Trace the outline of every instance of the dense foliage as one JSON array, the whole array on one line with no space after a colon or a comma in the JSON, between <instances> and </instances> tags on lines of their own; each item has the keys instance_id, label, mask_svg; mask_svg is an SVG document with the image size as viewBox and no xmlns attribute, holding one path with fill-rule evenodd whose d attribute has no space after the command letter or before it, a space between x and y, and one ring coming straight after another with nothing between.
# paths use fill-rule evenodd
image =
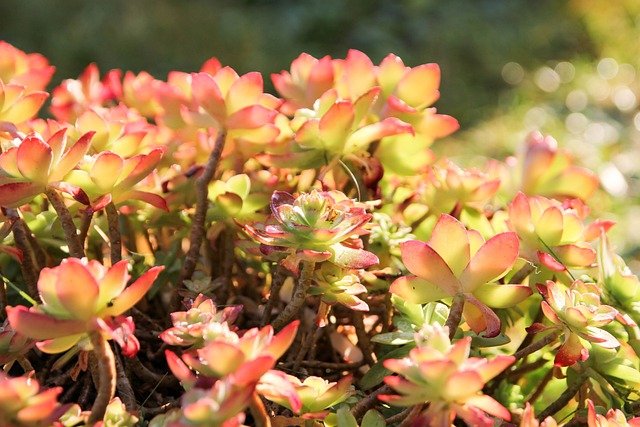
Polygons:
<instances>
[{"instance_id":1,"label":"dense foliage","mask_svg":"<svg viewBox=\"0 0 640 427\"><path fill-rule=\"evenodd\" d=\"M393 53L375 64L362 51L350 50L344 59L300 54L286 71L271 75L279 97L265 92L262 73L241 74L212 57L195 73L172 71L164 81L144 72L101 71L92 63L77 77L45 91L54 69L42 55L26 53L3 41L0 45L0 205L3 209L2 310L0 419L10 426L132 425L171 426L301 425L324 426L432 425L512 423L527 426L587 422L591 425L638 425L640 374L638 339L640 285L607 237L615 223L590 213L599 184L597 174L576 164L571 153L549 136L530 132L517 153L477 160L478 168L463 167L443 155L434 142L459 130L458 121L431 106L440 96L440 67L432 63L409 67ZM48 97L51 119L37 118Z\"/></svg>"}]
</instances>

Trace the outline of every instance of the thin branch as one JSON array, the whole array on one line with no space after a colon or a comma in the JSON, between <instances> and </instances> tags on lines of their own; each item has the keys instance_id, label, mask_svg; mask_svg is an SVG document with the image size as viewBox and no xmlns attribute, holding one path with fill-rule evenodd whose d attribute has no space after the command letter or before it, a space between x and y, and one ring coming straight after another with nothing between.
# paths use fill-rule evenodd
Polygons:
<instances>
[{"instance_id":1,"label":"thin branch","mask_svg":"<svg viewBox=\"0 0 640 427\"><path fill-rule=\"evenodd\" d=\"M88 421L88 425L93 425L103 419L108 404L115 395L116 385L116 369L114 353L106 339L97 331L90 331L89 336L93 347L93 351L97 359L99 376L98 380L97 395L91 409L91 414Z\"/></svg>"},{"instance_id":2,"label":"thin branch","mask_svg":"<svg viewBox=\"0 0 640 427\"><path fill-rule=\"evenodd\" d=\"M445 324L445 327L448 327L449 333L449 338L452 339L454 337L462 318L462 314L465 301L465 298L463 294L456 294L453 298L448 317Z\"/></svg>"},{"instance_id":3,"label":"thin branch","mask_svg":"<svg viewBox=\"0 0 640 427\"><path fill-rule=\"evenodd\" d=\"M271 287L269 297L264 307L262 318L261 320L260 327L264 327L270 322L271 318L271 311L275 302L279 297L279 293L282 286L287 277L284 267L277 264L273 273Z\"/></svg>"},{"instance_id":4,"label":"thin branch","mask_svg":"<svg viewBox=\"0 0 640 427\"><path fill-rule=\"evenodd\" d=\"M54 208L60 220L68 247L70 256L77 258L82 258L85 256L85 252L72 217L61 196L53 188L47 188L45 193L49 201Z\"/></svg>"},{"instance_id":5,"label":"thin branch","mask_svg":"<svg viewBox=\"0 0 640 427\"><path fill-rule=\"evenodd\" d=\"M558 339L562 332L559 330L550 333L537 341L522 349L518 351L514 354L516 361L521 359L537 351Z\"/></svg>"},{"instance_id":6,"label":"thin branch","mask_svg":"<svg viewBox=\"0 0 640 427\"><path fill-rule=\"evenodd\" d=\"M93 218L93 211L90 211L90 213L84 213L82 217L82 221L80 226L79 235L80 240L84 247L84 244L85 246L89 230L90 229Z\"/></svg>"},{"instance_id":7,"label":"thin branch","mask_svg":"<svg viewBox=\"0 0 640 427\"><path fill-rule=\"evenodd\" d=\"M6 209L7 218L13 222L12 231L16 246L22 253L23 257L21 265L22 273L30 295L33 298L39 303L40 299L37 284L39 272L34 253L27 236L26 227L17 208Z\"/></svg>"},{"instance_id":8,"label":"thin branch","mask_svg":"<svg viewBox=\"0 0 640 427\"><path fill-rule=\"evenodd\" d=\"M527 399L528 402L533 405L533 404L542 394L544 390L553 377L554 370L553 368L548 370L544 377L541 379L536 388Z\"/></svg>"},{"instance_id":9,"label":"thin branch","mask_svg":"<svg viewBox=\"0 0 640 427\"><path fill-rule=\"evenodd\" d=\"M360 419L367 411L375 406L378 402L378 396L382 394L391 393L394 391L390 386L385 384L361 400L351 409L351 413L356 419Z\"/></svg>"},{"instance_id":10,"label":"thin branch","mask_svg":"<svg viewBox=\"0 0 640 427\"><path fill-rule=\"evenodd\" d=\"M315 268L316 263L313 261L302 261L302 266L299 279L296 286L292 299L287 306L283 309L272 323L273 329L278 330L285 326L298 312L304 303L309 289Z\"/></svg>"},{"instance_id":11,"label":"thin branch","mask_svg":"<svg viewBox=\"0 0 640 427\"><path fill-rule=\"evenodd\" d=\"M358 341L358 345L363 352L363 356L365 360L369 366L373 366L376 362L373 356L373 352L372 348L371 343L365 329L364 324L363 316L362 312L356 311L352 311L352 319L355 329Z\"/></svg>"},{"instance_id":12,"label":"thin branch","mask_svg":"<svg viewBox=\"0 0 640 427\"><path fill-rule=\"evenodd\" d=\"M109 237L110 243L111 265L114 265L122 259L122 242L119 221L119 213L114 203L110 202L105 208L107 216Z\"/></svg>"},{"instance_id":13,"label":"thin branch","mask_svg":"<svg viewBox=\"0 0 640 427\"><path fill-rule=\"evenodd\" d=\"M422 409L422 405L416 405L405 408L402 412L385 419L386 425L390 425L401 422L407 420L412 420L419 414Z\"/></svg>"},{"instance_id":14,"label":"thin branch","mask_svg":"<svg viewBox=\"0 0 640 427\"><path fill-rule=\"evenodd\" d=\"M185 257L180 276L176 284L176 290L181 288L185 280L190 280L196 268L202 243L205 233L205 227L206 213L208 205L208 187L216 172L221 155L225 144L226 134L226 130L220 130L205 168L201 175L197 178L195 186L196 198L196 205L190 233L190 247ZM172 302L172 307L178 307L180 302L178 292L175 291Z\"/></svg>"},{"instance_id":15,"label":"thin branch","mask_svg":"<svg viewBox=\"0 0 640 427\"><path fill-rule=\"evenodd\" d=\"M313 333L309 333L300 350L296 356L295 361L292 368L294 371L298 371L302 363L310 348L319 340L323 333L323 328L316 326Z\"/></svg>"},{"instance_id":16,"label":"thin branch","mask_svg":"<svg viewBox=\"0 0 640 427\"><path fill-rule=\"evenodd\" d=\"M526 261L523 267L518 271L514 275L509 282L513 284L520 284L534 271L536 267L532 262Z\"/></svg>"},{"instance_id":17,"label":"thin branch","mask_svg":"<svg viewBox=\"0 0 640 427\"><path fill-rule=\"evenodd\" d=\"M552 403L538 415L538 420L544 420L547 416L552 416L559 411L565 406L569 403L579 390L587 378L586 371L580 375L572 382L568 386L564 392Z\"/></svg>"},{"instance_id":18,"label":"thin branch","mask_svg":"<svg viewBox=\"0 0 640 427\"><path fill-rule=\"evenodd\" d=\"M412 407L412 411L409 412L404 420L399 425L399 427L407 427L412 426L415 424L413 422L415 419L420 413L423 405L416 405Z\"/></svg>"},{"instance_id":19,"label":"thin branch","mask_svg":"<svg viewBox=\"0 0 640 427\"><path fill-rule=\"evenodd\" d=\"M116 388L118 391L118 395L122 400L128 410L131 411L135 410L137 406L135 399L135 395L130 381L125 370L121 354L115 354L116 372Z\"/></svg>"}]
</instances>

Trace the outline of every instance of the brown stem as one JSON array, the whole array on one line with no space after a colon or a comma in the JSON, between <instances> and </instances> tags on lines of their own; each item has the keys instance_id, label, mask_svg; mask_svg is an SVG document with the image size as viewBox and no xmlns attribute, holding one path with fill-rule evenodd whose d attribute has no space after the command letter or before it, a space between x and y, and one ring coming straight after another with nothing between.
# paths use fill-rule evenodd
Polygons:
<instances>
[{"instance_id":1,"label":"brown stem","mask_svg":"<svg viewBox=\"0 0 640 427\"><path fill-rule=\"evenodd\" d=\"M106 339L97 331L91 331L89 335L97 361L99 374L98 383L97 395L91 409L91 414L88 421L89 426L103 419L108 404L115 395L116 385L116 367L114 354Z\"/></svg>"},{"instance_id":2,"label":"brown stem","mask_svg":"<svg viewBox=\"0 0 640 427\"><path fill-rule=\"evenodd\" d=\"M34 257L38 271L45 267L47 262L47 254L29 228L27 223L23 219L22 222L27 239L28 240L33 251Z\"/></svg>"},{"instance_id":3,"label":"brown stem","mask_svg":"<svg viewBox=\"0 0 640 427\"><path fill-rule=\"evenodd\" d=\"M369 366L373 366L376 362L373 356L373 352L372 347L364 326L363 315L360 311L352 311L352 318L353 324L355 328L358 341L358 345L363 352L363 356L365 360Z\"/></svg>"},{"instance_id":4,"label":"brown stem","mask_svg":"<svg viewBox=\"0 0 640 427\"><path fill-rule=\"evenodd\" d=\"M45 191L47 198L54 208L60 220L68 247L70 256L77 258L83 258L85 255L84 249L82 245L75 225L73 219L62 198L57 192L57 191L51 188L47 188Z\"/></svg>"},{"instance_id":5,"label":"brown stem","mask_svg":"<svg viewBox=\"0 0 640 427\"><path fill-rule=\"evenodd\" d=\"M275 302L278 299L280 290L285 281L287 276L285 270L281 265L277 265L273 274L272 282L269 297L265 305L260 325L260 327L264 327L270 322L271 318L271 311Z\"/></svg>"},{"instance_id":6,"label":"brown stem","mask_svg":"<svg viewBox=\"0 0 640 427\"><path fill-rule=\"evenodd\" d=\"M79 234L79 238L84 247L93 218L93 213L92 211L89 213L84 213L82 217L82 221L80 227Z\"/></svg>"},{"instance_id":7,"label":"brown stem","mask_svg":"<svg viewBox=\"0 0 640 427\"><path fill-rule=\"evenodd\" d=\"M415 405L406 408L401 412L397 414L385 419L386 425L390 425L401 422L408 419L414 420L413 419L421 410L423 405Z\"/></svg>"},{"instance_id":8,"label":"brown stem","mask_svg":"<svg viewBox=\"0 0 640 427\"><path fill-rule=\"evenodd\" d=\"M535 270L535 265L527 261L526 262L522 268L514 274L515 275L511 278L510 283L515 284L521 284L526 278L528 276Z\"/></svg>"},{"instance_id":9,"label":"brown stem","mask_svg":"<svg viewBox=\"0 0 640 427\"><path fill-rule=\"evenodd\" d=\"M311 284L311 280L314 272L316 263L313 261L302 261L302 266L299 279L296 286L292 299L287 306L283 309L272 323L273 328L276 330L280 329L286 325L296 315L303 304L306 298L308 290Z\"/></svg>"},{"instance_id":10,"label":"brown stem","mask_svg":"<svg viewBox=\"0 0 640 427\"><path fill-rule=\"evenodd\" d=\"M550 333L537 341L522 349L518 351L514 354L516 361L521 359L537 351L558 339L562 332L559 330Z\"/></svg>"},{"instance_id":11,"label":"brown stem","mask_svg":"<svg viewBox=\"0 0 640 427\"><path fill-rule=\"evenodd\" d=\"M293 371L298 371L303 361L309 350L318 340L322 336L323 332L323 328L316 326L314 332L309 334L303 344L300 350L297 354L295 361L293 365Z\"/></svg>"},{"instance_id":12,"label":"brown stem","mask_svg":"<svg viewBox=\"0 0 640 427\"><path fill-rule=\"evenodd\" d=\"M251 399L250 406L250 410L255 422L255 427L271 427L270 419L267 413L263 402L258 394L254 392Z\"/></svg>"},{"instance_id":13,"label":"brown stem","mask_svg":"<svg viewBox=\"0 0 640 427\"><path fill-rule=\"evenodd\" d=\"M420 413L423 405L416 405L414 406L413 406L411 411L407 414L406 418L400 423L398 427L406 427L413 426L413 422L415 419Z\"/></svg>"},{"instance_id":14,"label":"brown stem","mask_svg":"<svg viewBox=\"0 0 640 427\"><path fill-rule=\"evenodd\" d=\"M9 220L13 222L12 231L16 247L23 253L23 259L21 265L21 270L30 295L33 298L38 302L40 301L37 285L39 270L36 263L34 253L27 236L26 226L20 215L18 209L13 208L6 210L6 214Z\"/></svg>"},{"instance_id":15,"label":"brown stem","mask_svg":"<svg viewBox=\"0 0 640 427\"><path fill-rule=\"evenodd\" d=\"M119 213L114 203L110 202L105 208L107 216L111 258L111 266L122 260L122 242L119 221Z\"/></svg>"},{"instance_id":16,"label":"brown stem","mask_svg":"<svg viewBox=\"0 0 640 427\"><path fill-rule=\"evenodd\" d=\"M195 270L199 256L200 250L205 233L205 227L206 213L208 205L208 185L213 178L217 169L224 145L226 137L226 130L220 130L205 168L201 175L197 178L195 186L196 198L196 205L190 233L190 246L185 258L182 268L180 276L176 284L176 290L182 287L185 280L189 280L192 276ZM175 291L172 302L172 306L179 307L180 300L178 292Z\"/></svg>"},{"instance_id":17,"label":"brown stem","mask_svg":"<svg viewBox=\"0 0 640 427\"><path fill-rule=\"evenodd\" d=\"M351 410L351 414L358 420L370 409L374 407L377 404L379 395L393 392L393 390L390 386L385 384L364 398L359 401Z\"/></svg>"},{"instance_id":18,"label":"brown stem","mask_svg":"<svg viewBox=\"0 0 640 427\"><path fill-rule=\"evenodd\" d=\"M454 337L462 318L462 314L465 301L465 298L463 294L456 294L453 298L448 317L445 324L445 327L448 327L449 333L449 338L452 339Z\"/></svg>"},{"instance_id":19,"label":"brown stem","mask_svg":"<svg viewBox=\"0 0 640 427\"><path fill-rule=\"evenodd\" d=\"M559 411L565 406L569 403L579 390L587 378L586 371L585 371L572 382L568 386L566 390L552 403L538 415L538 420L543 421L547 416L552 416Z\"/></svg>"},{"instance_id":20,"label":"brown stem","mask_svg":"<svg viewBox=\"0 0 640 427\"><path fill-rule=\"evenodd\" d=\"M548 370L544 377L540 381L536 388L533 392L526 400L532 405L542 394L544 390L553 377L554 370L553 368Z\"/></svg>"},{"instance_id":21,"label":"brown stem","mask_svg":"<svg viewBox=\"0 0 640 427\"><path fill-rule=\"evenodd\" d=\"M130 381L125 370L121 354L115 354L116 372L116 389L118 390L118 394L124 404L129 411L135 410L137 406L135 399L135 395Z\"/></svg>"}]
</instances>

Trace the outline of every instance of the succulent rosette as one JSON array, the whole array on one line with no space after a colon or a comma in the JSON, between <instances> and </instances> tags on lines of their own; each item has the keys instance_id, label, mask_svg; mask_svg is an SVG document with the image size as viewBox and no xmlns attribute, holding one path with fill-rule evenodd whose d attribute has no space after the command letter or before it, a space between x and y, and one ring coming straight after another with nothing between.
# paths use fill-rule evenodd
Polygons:
<instances>
[{"instance_id":1,"label":"succulent rosette","mask_svg":"<svg viewBox=\"0 0 640 427\"><path fill-rule=\"evenodd\" d=\"M132 319L121 315L144 297L163 267L153 267L127 288L126 284L129 278L127 261L123 260L108 268L94 260L66 258L58 267L42 269L38 283L38 288L42 304L28 308L23 306L7 307L7 315L12 327L18 332L38 341L35 345L44 353L61 353L77 345L90 347L87 337L89 331L101 331L104 335L117 340L127 355L132 356L140 348L134 335Z\"/></svg>"},{"instance_id":2,"label":"succulent rosette","mask_svg":"<svg viewBox=\"0 0 640 427\"><path fill-rule=\"evenodd\" d=\"M87 196L81 189L65 181L65 176L78 165L89 150L93 132L89 132L83 135L72 144L67 137L66 128L62 128L45 140L42 136L36 133L30 133L21 140L17 140L15 145L0 154L0 206L11 208L19 207L50 188L54 188L69 193L80 200L87 201Z\"/></svg>"},{"instance_id":3,"label":"succulent rosette","mask_svg":"<svg viewBox=\"0 0 640 427\"><path fill-rule=\"evenodd\" d=\"M250 403L254 388L252 385L239 386L230 379L217 381L210 389L195 388L188 391L182 396L181 401L182 408L180 412L181 416L177 420L168 422L167 427L241 427L245 418L243 411Z\"/></svg>"},{"instance_id":4,"label":"succulent rosette","mask_svg":"<svg viewBox=\"0 0 640 427\"><path fill-rule=\"evenodd\" d=\"M160 334L160 338L167 343L172 345L187 346L191 346L195 348L202 347L204 343L203 332L211 323L225 323L229 325L233 324L242 309L241 305L226 307L219 311L212 299L200 294L191 303L187 311L179 311L171 313L171 319L173 326Z\"/></svg>"},{"instance_id":5,"label":"succulent rosette","mask_svg":"<svg viewBox=\"0 0 640 427\"><path fill-rule=\"evenodd\" d=\"M104 151L92 156L86 156L77 168L69 172L65 178L65 182L82 189L87 198L78 201L88 206L88 211L93 212L101 209L110 203L119 204L133 199L145 202L159 209L168 210L165 199L159 195L146 191L139 190L136 186L155 170L163 156L165 150L162 146L152 150L147 154L140 154L126 159L112 151Z\"/></svg>"},{"instance_id":6,"label":"succulent rosette","mask_svg":"<svg viewBox=\"0 0 640 427\"><path fill-rule=\"evenodd\" d=\"M14 84L23 85L28 92L45 90L56 68L51 66L45 57L37 53L30 53L28 54L21 50L4 41L0 41L0 80L7 83Z\"/></svg>"},{"instance_id":7,"label":"succulent rosette","mask_svg":"<svg viewBox=\"0 0 640 427\"><path fill-rule=\"evenodd\" d=\"M605 348L616 348L620 346L619 342L613 335L601 328L613 321L618 316L618 311L612 307L600 303L600 291L596 284L576 280L568 289L562 290L559 284L553 281L547 281L546 285L538 284L537 288L544 298L541 304L542 311L547 319L552 323L548 326L536 322L527 330L532 333L555 329L564 334L564 341L556 354L554 362L556 366L570 366L580 360L586 360L589 353L584 341Z\"/></svg>"},{"instance_id":8,"label":"succulent rosette","mask_svg":"<svg viewBox=\"0 0 640 427\"><path fill-rule=\"evenodd\" d=\"M264 373L272 369L276 362L287 350L293 341L297 332L299 321L294 321L275 335L270 325L260 329L256 328L250 329L240 336L223 325L222 330L215 328L219 333L212 331L205 335L205 343L204 347L184 353L181 358L169 350L165 352L170 369L187 389L204 384L210 384L213 379L222 378L229 375L234 376L236 382L245 384L256 383ZM198 377L191 371L197 371Z\"/></svg>"},{"instance_id":9,"label":"succulent rosette","mask_svg":"<svg viewBox=\"0 0 640 427\"><path fill-rule=\"evenodd\" d=\"M101 80L99 70L96 64L92 63L83 71L77 79L66 79L53 90L50 110L56 119L70 123L74 122L82 113L92 108L100 108L115 104L122 97L121 70L111 70Z\"/></svg>"},{"instance_id":10,"label":"succulent rosette","mask_svg":"<svg viewBox=\"0 0 640 427\"><path fill-rule=\"evenodd\" d=\"M46 390L42 390L38 381L34 378L22 377L9 377L4 372L0 372L0 422L3 426L14 427L51 427L66 410L66 406L61 406L56 399L64 390L60 387L54 387Z\"/></svg>"},{"instance_id":11,"label":"succulent rosette","mask_svg":"<svg viewBox=\"0 0 640 427\"><path fill-rule=\"evenodd\" d=\"M348 198L341 192L336 190L325 192L314 190L310 193L304 193L296 198L287 192L277 191L273 193L270 202L272 214L265 224L244 225L245 230L253 240L261 244L260 251L266 255L277 254L284 259L280 262L291 271L297 272L300 261L328 261L340 267L356 269L366 268L377 263L378 259L375 255L361 248L361 241L355 237L367 232L364 227L372 218L371 214L366 213L366 205L354 201Z\"/></svg>"},{"instance_id":12,"label":"succulent rosette","mask_svg":"<svg viewBox=\"0 0 640 427\"><path fill-rule=\"evenodd\" d=\"M538 132L534 132L528 137L525 147L524 159L522 165L522 178L521 189L526 194L535 194L548 197L575 198L586 200L594 193L598 186L598 178L592 171L573 165L573 155L567 150L559 149L556 140L549 136L544 136Z\"/></svg>"},{"instance_id":13,"label":"succulent rosette","mask_svg":"<svg viewBox=\"0 0 640 427\"><path fill-rule=\"evenodd\" d=\"M463 169L446 159L442 159L432 166L423 174L413 180L416 185L419 198L429 209L431 213L438 215L445 213L459 212L464 208L470 209L481 212L494 196L500 187L500 180L491 178L486 174L474 168Z\"/></svg>"},{"instance_id":14,"label":"succulent rosette","mask_svg":"<svg viewBox=\"0 0 640 427\"><path fill-rule=\"evenodd\" d=\"M497 283L497 280L506 275L517 261L519 244L516 234L512 232L500 233L486 241L477 230L467 230L464 225L450 215L443 214L438 220L434 228L429 242L411 240L401 243L402 259L406 267L412 275L399 278L392 283L390 291L411 303L423 304L452 297L464 299L463 316L469 327L477 333L486 330L486 337L493 337L500 333L501 323L498 317L491 308L505 308L513 306L521 302L531 295L531 289L527 285Z\"/></svg>"},{"instance_id":15,"label":"succulent rosette","mask_svg":"<svg viewBox=\"0 0 640 427\"><path fill-rule=\"evenodd\" d=\"M300 415L305 419L324 419L329 413L329 408L344 401L354 393L350 391L351 384L353 380L353 375L346 375L336 382L330 382L322 378L315 376L309 376L303 380L291 375L284 374L284 379L292 385L295 393L299 397L295 401L301 404L294 408L291 403L291 399L288 393L283 393L284 390L289 391L289 387L282 387L280 381L274 381L270 383L268 381L262 381L257 385L257 390L260 395L289 409ZM276 377L280 378L283 376L279 375Z\"/></svg>"},{"instance_id":16,"label":"succulent rosette","mask_svg":"<svg viewBox=\"0 0 640 427\"><path fill-rule=\"evenodd\" d=\"M386 368L402 376L387 376L384 381L396 391L399 395L380 395L380 399L387 403L398 406L408 406L429 403L428 409L421 414L420 419L423 425L438 427L450 427L456 415L470 425L490 427L494 425L494 421L487 414L509 421L511 416L508 410L490 396L482 394L482 390L486 383L512 364L516 359L512 356L498 356L492 359L473 357L469 357L471 346L471 337L466 337L452 344L448 337L448 330L437 324L425 326L416 337L417 347L411 350L408 357L401 359L389 359L382 362Z\"/></svg>"},{"instance_id":17,"label":"succulent rosette","mask_svg":"<svg viewBox=\"0 0 640 427\"><path fill-rule=\"evenodd\" d=\"M519 192L509 206L509 224L518 235L522 243L520 256L538 265L543 265L553 271L564 271L568 268L585 268L596 262L596 252L589 243L585 240L585 236L590 234L589 227L584 227L581 213L581 209L575 209L580 204L563 203L556 200L538 196L527 197L524 193Z\"/></svg>"},{"instance_id":18,"label":"succulent rosette","mask_svg":"<svg viewBox=\"0 0 640 427\"><path fill-rule=\"evenodd\" d=\"M28 92L26 87L20 84L8 83L4 83L0 78L0 122L7 122L17 124L24 122L34 117L38 112L47 98L49 93L41 91Z\"/></svg>"},{"instance_id":19,"label":"succulent rosette","mask_svg":"<svg viewBox=\"0 0 640 427\"><path fill-rule=\"evenodd\" d=\"M309 292L312 295L321 295L321 300L328 305L332 305L337 303L355 310L362 311L368 311L369 308L366 302L356 296L365 292L368 290L361 282L357 270L345 269L330 263L323 263L320 267L314 271L314 275Z\"/></svg>"},{"instance_id":20,"label":"succulent rosette","mask_svg":"<svg viewBox=\"0 0 640 427\"><path fill-rule=\"evenodd\" d=\"M628 419L620 409L614 409L612 408L607 410L605 415L598 413L592 400L588 399L587 401L588 413L587 419L588 427L640 427L640 417L635 417Z\"/></svg>"}]
</instances>

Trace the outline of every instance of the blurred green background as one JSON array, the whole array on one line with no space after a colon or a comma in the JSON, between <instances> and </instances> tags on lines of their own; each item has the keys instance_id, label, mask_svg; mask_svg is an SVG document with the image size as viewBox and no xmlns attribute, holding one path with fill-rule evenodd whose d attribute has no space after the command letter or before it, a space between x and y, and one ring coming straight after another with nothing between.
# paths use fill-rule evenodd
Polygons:
<instances>
[{"instance_id":1,"label":"blurred green background","mask_svg":"<svg viewBox=\"0 0 640 427\"><path fill-rule=\"evenodd\" d=\"M486 116L496 104L499 94L506 86L500 72L505 63L515 61L528 68L554 60L594 54L593 44L586 28L563 0L509 0L449 0L445 2L426 0L325 0L321 1L251 0L114 0L102 1L80 0L1 0L0 5L0 37L28 52L41 52L58 68L54 81L77 76L89 62L96 62L103 71L113 68L136 71L146 70L158 78L164 78L169 70L196 71L205 60L213 56L241 72L260 71L267 75L288 68L290 62L302 52L320 56L344 57L349 48L363 50L376 64L389 53L399 54L409 66L436 61L443 70L441 110L456 116L464 124L471 124Z\"/></svg>"},{"instance_id":2,"label":"blurred green background","mask_svg":"<svg viewBox=\"0 0 640 427\"><path fill-rule=\"evenodd\" d=\"M438 112L452 115L461 122L461 130L445 141L438 142L436 147L463 166L481 166L484 155L501 159L517 150L527 133L535 128L553 135L561 146L571 148L579 163L599 173L603 191L590 203L594 216L613 218L621 222L611 233L620 253L629 258L638 258L640 243L640 130L640 79L637 75L640 55L640 0L445 0L325 0L321 1L251 0L60 0L1 0L0 5L0 38L27 52L42 52L57 69L51 87L65 78L76 77L91 62L96 62L103 73L112 68L148 72L163 80L170 70L195 71L212 55L239 72L261 71L271 92L269 75L287 68L301 52L344 58L349 48L363 50L376 64L390 52L400 55L408 66L437 61L442 70L441 98L437 103ZM639 271L640 263L631 261L634 271Z\"/></svg>"}]
</instances>

